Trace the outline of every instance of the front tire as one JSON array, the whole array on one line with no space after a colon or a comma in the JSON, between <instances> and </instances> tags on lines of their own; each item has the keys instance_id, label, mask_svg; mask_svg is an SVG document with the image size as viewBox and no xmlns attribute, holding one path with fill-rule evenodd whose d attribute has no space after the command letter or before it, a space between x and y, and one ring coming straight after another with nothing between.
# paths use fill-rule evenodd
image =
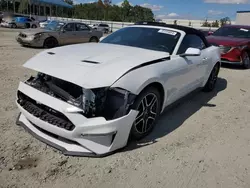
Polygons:
<instances>
[{"instance_id":1,"label":"front tire","mask_svg":"<svg viewBox=\"0 0 250 188\"><path fill-rule=\"evenodd\" d=\"M31 28L37 28L37 26L33 24Z\"/></svg>"},{"instance_id":2,"label":"front tire","mask_svg":"<svg viewBox=\"0 0 250 188\"><path fill-rule=\"evenodd\" d=\"M45 38L44 45L43 44L44 48L53 48L57 46L58 46L58 41L54 38L51 37L46 39Z\"/></svg>"},{"instance_id":3,"label":"front tire","mask_svg":"<svg viewBox=\"0 0 250 188\"><path fill-rule=\"evenodd\" d=\"M91 37L89 41L90 43L94 43L92 42L97 43L98 42L98 38L94 37Z\"/></svg>"},{"instance_id":4,"label":"front tire","mask_svg":"<svg viewBox=\"0 0 250 188\"><path fill-rule=\"evenodd\" d=\"M245 51L244 53L243 51L242 58L242 63L244 64L242 64L244 69L249 69L250 67L250 59L249 54Z\"/></svg>"},{"instance_id":5,"label":"front tire","mask_svg":"<svg viewBox=\"0 0 250 188\"><path fill-rule=\"evenodd\" d=\"M217 80L219 71L220 69L220 65L217 63L212 70L206 84L203 89L204 92L210 92L214 90Z\"/></svg>"},{"instance_id":6,"label":"front tire","mask_svg":"<svg viewBox=\"0 0 250 188\"><path fill-rule=\"evenodd\" d=\"M132 126L130 133L130 138L133 140L139 140L143 138L149 134L153 129L158 119L161 109L161 98L160 93L157 89L153 87L148 87L150 88L145 89L136 99L134 103L134 109L139 111L139 112Z\"/></svg>"},{"instance_id":7,"label":"front tire","mask_svg":"<svg viewBox=\"0 0 250 188\"><path fill-rule=\"evenodd\" d=\"M16 24L12 24L11 27L12 28L17 28L17 25Z\"/></svg>"},{"instance_id":8,"label":"front tire","mask_svg":"<svg viewBox=\"0 0 250 188\"><path fill-rule=\"evenodd\" d=\"M30 24L28 23L26 23L24 27L26 28L24 29L26 29L30 28Z\"/></svg>"}]
</instances>

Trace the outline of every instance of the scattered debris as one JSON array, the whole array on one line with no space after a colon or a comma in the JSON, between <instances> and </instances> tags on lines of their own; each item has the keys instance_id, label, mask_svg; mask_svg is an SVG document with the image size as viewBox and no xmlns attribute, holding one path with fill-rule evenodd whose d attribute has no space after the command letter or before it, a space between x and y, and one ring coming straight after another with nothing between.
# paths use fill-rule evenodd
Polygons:
<instances>
[{"instance_id":1,"label":"scattered debris","mask_svg":"<svg viewBox=\"0 0 250 188\"><path fill-rule=\"evenodd\" d=\"M68 162L68 160L66 158L65 160L58 162L58 166L62 166Z\"/></svg>"},{"instance_id":2,"label":"scattered debris","mask_svg":"<svg viewBox=\"0 0 250 188\"><path fill-rule=\"evenodd\" d=\"M21 170L33 168L37 167L37 163L38 159L36 158L23 158L25 159L21 159L13 166L14 167L8 170Z\"/></svg>"},{"instance_id":3,"label":"scattered debris","mask_svg":"<svg viewBox=\"0 0 250 188\"><path fill-rule=\"evenodd\" d=\"M111 173L112 172L112 168L110 167L108 167L106 171L107 173Z\"/></svg>"},{"instance_id":4,"label":"scattered debris","mask_svg":"<svg viewBox=\"0 0 250 188\"><path fill-rule=\"evenodd\" d=\"M242 92L246 92L246 90L240 89Z\"/></svg>"}]
</instances>

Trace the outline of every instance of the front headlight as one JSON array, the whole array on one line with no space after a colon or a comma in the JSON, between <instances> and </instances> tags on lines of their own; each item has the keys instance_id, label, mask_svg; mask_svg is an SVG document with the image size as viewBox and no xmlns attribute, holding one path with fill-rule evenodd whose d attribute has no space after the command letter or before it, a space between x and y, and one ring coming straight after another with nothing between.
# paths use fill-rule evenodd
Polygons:
<instances>
[{"instance_id":1,"label":"front headlight","mask_svg":"<svg viewBox=\"0 0 250 188\"><path fill-rule=\"evenodd\" d=\"M136 95L133 94L128 91L121 88L115 88L103 87L105 88L87 89L82 88L82 95L75 100L73 101L67 101L70 103L74 105L83 110L83 114L87 117L103 117L108 120L113 119L115 119L121 117L125 115L129 112L129 110L135 99ZM73 111L77 109L72 109Z\"/></svg>"},{"instance_id":2,"label":"front headlight","mask_svg":"<svg viewBox=\"0 0 250 188\"><path fill-rule=\"evenodd\" d=\"M41 37L42 35L43 37L43 33L38 33L34 35L34 39L37 39Z\"/></svg>"},{"instance_id":3,"label":"front headlight","mask_svg":"<svg viewBox=\"0 0 250 188\"><path fill-rule=\"evenodd\" d=\"M229 46L225 46L221 45L220 46L219 45L221 54L225 54L229 52L233 47Z\"/></svg>"},{"instance_id":4,"label":"front headlight","mask_svg":"<svg viewBox=\"0 0 250 188\"><path fill-rule=\"evenodd\" d=\"M243 46L238 46L235 48L239 48L237 49L242 50L248 47L247 45L241 45Z\"/></svg>"}]
</instances>

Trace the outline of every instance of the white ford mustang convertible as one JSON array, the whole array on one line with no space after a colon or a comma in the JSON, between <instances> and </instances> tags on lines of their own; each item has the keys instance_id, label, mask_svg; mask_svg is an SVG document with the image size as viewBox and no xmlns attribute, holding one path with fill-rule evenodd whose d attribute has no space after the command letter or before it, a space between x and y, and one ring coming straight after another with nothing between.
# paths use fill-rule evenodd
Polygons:
<instances>
[{"instance_id":1,"label":"white ford mustang convertible","mask_svg":"<svg viewBox=\"0 0 250 188\"><path fill-rule=\"evenodd\" d=\"M59 150L65 155L84 156L104 156L126 146L130 138L137 140L143 138L153 130L159 116L163 112L164 108L193 91L200 88L204 91L212 91L215 86L220 67L220 52L218 47L210 46L201 32L195 29L187 27L153 22L141 22L119 30L108 36L97 43L80 44L54 48L43 51L26 62L23 66L39 73L24 82L20 82L18 90L16 103L21 112L17 120L17 124L22 126L35 137L45 143Z\"/></svg>"}]
</instances>

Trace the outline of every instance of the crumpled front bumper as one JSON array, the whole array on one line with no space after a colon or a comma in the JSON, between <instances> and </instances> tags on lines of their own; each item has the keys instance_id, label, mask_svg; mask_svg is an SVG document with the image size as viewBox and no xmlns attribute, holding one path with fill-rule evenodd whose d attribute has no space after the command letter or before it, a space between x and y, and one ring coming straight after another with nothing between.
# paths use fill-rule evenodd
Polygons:
<instances>
[{"instance_id":1,"label":"crumpled front bumper","mask_svg":"<svg viewBox=\"0 0 250 188\"><path fill-rule=\"evenodd\" d=\"M18 102L16 102L18 107L21 112L17 120L17 124L25 128L28 132L41 141L59 150L65 155L80 156L102 157L111 154L116 150L125 147L127 143L131 127L138 113L136 110L132 110L126 115L120 118L107 121L104 117L87 118L79 113L72 113L66 112L67 108L75 107L70 104L55 98L32 87L22 82L20 82L18 90L34 100L53 109L58 111L63 114L74 124L75 128L72 130L67 130L44 121L37 117L36 117L23 108Z\"/></svg>"},{"instance_id":2,"label":"crumpled front bumper","mask_svg":"<svg viewBox=\"0 0 250 188\"><path fill-rule=\"evenodd\" d=\"M33 47L43 47L43 45L44 41L40 39L35 39L31 37L23 38L19 36L17 36L16 39L17 42L22 45Z\"/></svg>"}]
</instances>

